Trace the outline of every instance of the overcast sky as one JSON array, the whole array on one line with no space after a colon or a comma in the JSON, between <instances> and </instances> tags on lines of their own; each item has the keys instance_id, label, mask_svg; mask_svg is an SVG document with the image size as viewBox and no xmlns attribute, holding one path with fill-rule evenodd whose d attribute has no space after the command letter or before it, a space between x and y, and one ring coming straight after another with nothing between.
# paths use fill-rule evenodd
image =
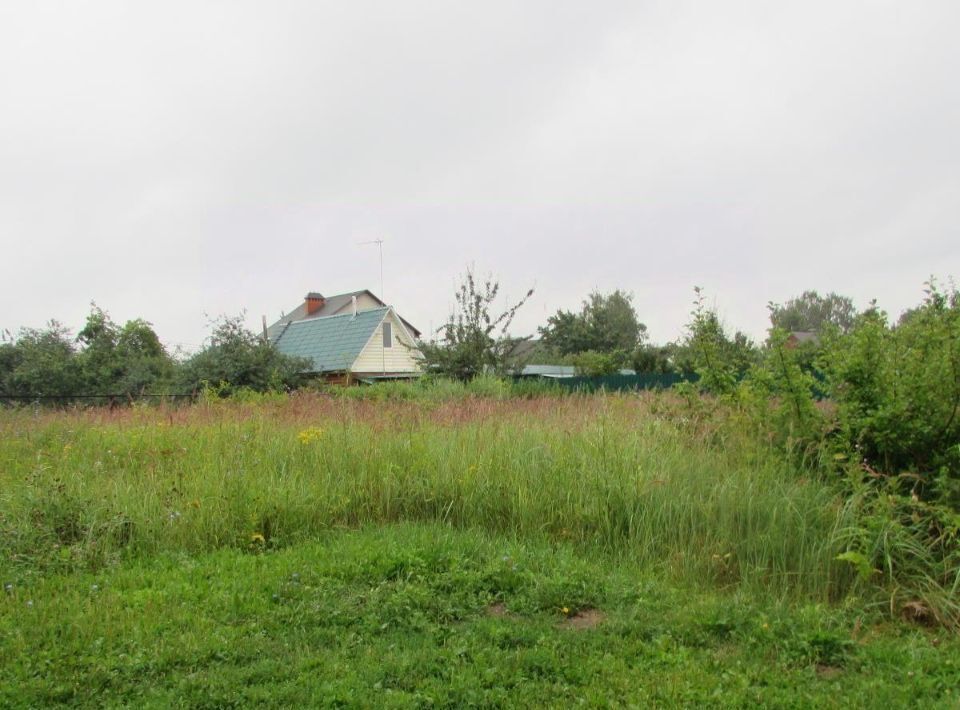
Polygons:
<instances>
[{"instance_id":1,"label":"overcast sky","mask_svg":"<svg viewBox=\"0 0 960 710\"><path fill-rule=\"evenodd\" d=\"M459 2L266 2L3 1L0 13L0 327L40 326L53 317L78 330L93 300L119 321L144 316L167 343L196 348L208 332L206 314L247 312L251 327L297 305L306 291L380 290L376 247L357 243L383 238L385 298L422 330L439 326L451 307L455 285L467 264L498 276L505 294L515 297L534 285L536 294L516 321L518 333L531 332L558 308L574 309L591 290L629 290L655 342L679 337L697 285L704 287L729 326L763 337L767 302L784 300L808 288L845 293L863 307L873 297L893 315L918 302L928 276L960 276L960 2L948 1L565 2L554 0Z\"/></svg>"}]
</instances>

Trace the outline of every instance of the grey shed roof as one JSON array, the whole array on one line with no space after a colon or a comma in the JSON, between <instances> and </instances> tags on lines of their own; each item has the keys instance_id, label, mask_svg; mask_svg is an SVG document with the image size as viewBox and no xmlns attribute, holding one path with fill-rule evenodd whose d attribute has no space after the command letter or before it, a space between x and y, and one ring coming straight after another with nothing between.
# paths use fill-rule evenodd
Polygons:
<instances>
[{"instance_id":1,"label":"grey shed roof","mask_svg":"<svg viewBox=\"0 0 960 710\"><path fill-rule=\"evenodd\" d=\"M527 365L522 370L520 374L523 376L535 376L551 378L569 378L577 376L576 367L572 366L554 365ZM618 375L634 375L637 373L632 369L619 369Z\"/></svg>"},{"instance_id":2,"label":"grey shed roof","mask_svg":"<svg viewBox=\"0 0 960 710\"><path fill-rule=\"evenodd\" d=\"M340 315L300 320L287 323L272 340L277 349L288 355L308 358L313 362L310 372L332 372L348 370L353 364L390 308L379 308L358 312L355 316L351 313Z\"/></svg>"}]
</instances>

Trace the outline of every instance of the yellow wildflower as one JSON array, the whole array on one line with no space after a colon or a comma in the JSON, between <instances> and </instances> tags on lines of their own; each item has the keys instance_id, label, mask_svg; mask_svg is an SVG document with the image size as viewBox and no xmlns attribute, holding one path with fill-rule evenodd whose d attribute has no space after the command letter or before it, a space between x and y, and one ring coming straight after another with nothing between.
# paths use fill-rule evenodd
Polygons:
<instances>
[{"instance_id":1,"label":"yellow wildflower","mask_svg":"<svg viewBox=\"0 0 960 710\"><path fill-rule=\"evenodd\" d=\"M258 544L264 544L265 540L264 536L260 532L256 532L251 535L251 543Z\"/></svg>"},{"instance_id":2,"label":"yellow wildflower","mask_svg":"<svg viewBox=\"0 0 960 710\"><path fill-rule=\"evenodd\" d=\"M297 437L300 443L304 445L308 445L320 439L323 435L323 430L318 427L310 427L298 433Z\"/></svg>"},{"instance_id":3,"label":"yellow wildflower","mask_svg":"<svg viewBox=\"0 0 960 710\"><path fill-rule=\"evenodd\" d=\"M564 615L569 615L570 611L568 607L564 606L561 610Z\"/></svg>"}]
</instances>

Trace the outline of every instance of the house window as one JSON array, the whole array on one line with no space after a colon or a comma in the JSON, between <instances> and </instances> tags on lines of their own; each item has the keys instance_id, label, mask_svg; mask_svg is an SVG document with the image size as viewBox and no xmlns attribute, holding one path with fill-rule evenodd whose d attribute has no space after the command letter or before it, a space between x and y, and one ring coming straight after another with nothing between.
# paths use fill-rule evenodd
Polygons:
<instances>
[{"instance_id":1,"label":"house window","mask_svg":"<svg viewBox=\"0 0 960 710\"><path fill-rule=\"evenodd\" d=\"M388 348L392 347L392 324L386 321L383 325L383 347Z\"/></svg>"}]
</instances>

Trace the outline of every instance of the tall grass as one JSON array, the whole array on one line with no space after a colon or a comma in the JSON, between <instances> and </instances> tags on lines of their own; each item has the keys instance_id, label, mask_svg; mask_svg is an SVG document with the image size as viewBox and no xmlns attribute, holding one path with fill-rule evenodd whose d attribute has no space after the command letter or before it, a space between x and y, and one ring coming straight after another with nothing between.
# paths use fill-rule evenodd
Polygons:
<instances>
[{"instance_id":1,"label":"tall grass","mask_svg":"<svg viewBox=\"0 0 960 710\"><path fill-rule=\"evenodd\" d=\"M658 416L653 397L607 396L498 400L465 397L449 402L375 402L305 395L255 404L209 403L185 409L61 414L2 413L0 422L0 554L10 574L101 566L122 558L168 551L198 552L229 546L255 551L292 544L330 528L400 521L440 521L452 526L563 540L695 583L756 586L780 595L835 598L851 584L850 572L834 560L847 512L835 494L744 439L710 447L679 420Z\"/></svg>"}]
</instances>

